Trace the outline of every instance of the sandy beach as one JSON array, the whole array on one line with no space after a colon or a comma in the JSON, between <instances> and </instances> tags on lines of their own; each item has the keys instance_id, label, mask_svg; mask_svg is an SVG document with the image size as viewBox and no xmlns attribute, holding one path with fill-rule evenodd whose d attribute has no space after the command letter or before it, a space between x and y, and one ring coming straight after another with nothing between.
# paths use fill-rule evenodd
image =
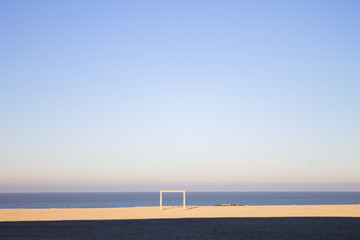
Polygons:
<instances>
[{"instance_id":1,"label":"sandy beach","mask_svg":"<svg viewBox=\"0 0 360 240\"><path fill-rule=\"evenodd\" d=\"M268 217L360 217L360 205L287 205L285 206L188 206L185 211L180 207L166 207L162 210L157 207L143 207L121 208L85 208L63 209L0 209L0 221L49 221L72 220L113 220L136 219L161 219L184 218L249 218L255 217L259 218Z\"/></svg>"},{"instance_id":2,"label":"sandy beach","mask_svg":"<svg viewBox=\"0 0 360 240\"><path fill-rule=\"evenodd\" d=\"M113 240L142 239L157 240L172 239L181 240L202 239L207 240L212 239L216 240L223 239L243 240L255 239L278 240L288 239L289 240L316 240L320 239L325 240L353 240L360 239L360 218L346 218L338 217L332 218L324 217L316 218L308 217L304 218L212 218L170 219L124 220L59 221L35 222L0 222L0 239L5 240L58 240L63 239L72 240L95 239Z\"/></svg>"},{"instance_id":3,"label":"sandy beach","mask_svg":"<svg viewBox=\"0 0 360 240\"><path fill-rule=\"evenodd\" d=\"M314 239L360 239L360 205L306 205L302 206L242 206L220 207L211 206L189 207L185 210L180 207L165 207L163 211L156 207L110 208L78 209L0 209L0 239L8 240L21 239L36 239L40 240L59 239L141 239L230 239L289 239L293 240Z\"/></svg>"}]
</instances>

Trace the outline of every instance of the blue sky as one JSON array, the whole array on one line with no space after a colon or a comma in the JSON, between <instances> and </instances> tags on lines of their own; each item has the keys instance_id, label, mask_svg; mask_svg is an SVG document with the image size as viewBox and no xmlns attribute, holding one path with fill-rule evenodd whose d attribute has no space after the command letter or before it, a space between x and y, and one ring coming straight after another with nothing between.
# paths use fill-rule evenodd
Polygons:
<instances>
[{"instance_id":1,"label":"blue sky","mask_svg":"<svg viewBox=\"0 0 360 240\"><path fill-rule=\"evenodd\" d=\"M360 3L355 1L14 1L0 1L0 192L63 191L157 191L164 188L178 188L197 191L360 191L360 109Z\"/></svg>"}]
</instances>

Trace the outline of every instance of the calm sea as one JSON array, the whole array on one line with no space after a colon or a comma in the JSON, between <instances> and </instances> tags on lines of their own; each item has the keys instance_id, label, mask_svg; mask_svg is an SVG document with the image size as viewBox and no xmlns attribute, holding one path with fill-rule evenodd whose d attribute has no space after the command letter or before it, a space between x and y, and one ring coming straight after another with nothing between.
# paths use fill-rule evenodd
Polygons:
<instances>
[{"instance_id":1,"label":"calm sea","mask_svg":"<svg viewBox=\"0 0 360 240\"><path fill-rule=\"evenodd\" d=\"M159 206L159 192L138 192L124 193L119 193L0 193L0 208L94 208L127 207L142 206ZM186 204L194 206L209 206L219 204L233 204L256 205L308 205L331 204L360 204L360 192L186 192ZM182 193L163 193L163 205L166 206L182 205Z\"/></svg>"}]
</instances>

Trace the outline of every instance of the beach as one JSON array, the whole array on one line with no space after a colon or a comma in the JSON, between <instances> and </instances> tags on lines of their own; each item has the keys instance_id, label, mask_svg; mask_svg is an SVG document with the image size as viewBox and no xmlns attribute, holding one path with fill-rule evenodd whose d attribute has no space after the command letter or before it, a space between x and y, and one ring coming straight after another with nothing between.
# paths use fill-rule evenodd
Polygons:
<instances>
[{"instance_id":1,"label":"beach","mask_svg":"<svg viewBox=\"0 0 360 240\"><path fill-rule=\"evenodd\" d=\"M294 205L292 206L188 206L184 211L182 207L164 207L164 211L156 207L108 208L68 209L0 209L0 239L118 239L294 239L360 239L360 205Z\"/></svg>"},{"instance_id":2,"label":"beach","mask_svg":"<svg viewBox=\"0 0 360 240\"><path fill-rule=\"evenodd\" d=\"M304 218L213 218L171 219L125 220L56 221L0 222L0 239L5 240L27 240L34 239L38 240L67 239L71 240L90 239L102 239L106 240L125 239L149 239L154 240L175 239L179 240L202 239L235 239L239 240L244 239L255 239L278 240L286 239L293 240L308 240L312 239L316 240L320 239L325 240L345 240L349 239L353 240L360 239L360 218L332 218L325 217L316 218L308 217Z\"/></svg>"},{"instance_id":3,"label":"beach","mask_svg":"<svg viewBox=\"0 0 360 240\"><path fill-rule=\"evenodd\" d=\"M270 217L360 217L360 205L295 205L273 206L187 206L185 211L181 206L167 206L162 210L158 207L141 207L119 208L83 208L61 209L0 209L0 222L9 221L50 221L73 220L107 220L152 219L192 218L250 218L255 217L259 218Z\"/></svg>"}]
</instances>

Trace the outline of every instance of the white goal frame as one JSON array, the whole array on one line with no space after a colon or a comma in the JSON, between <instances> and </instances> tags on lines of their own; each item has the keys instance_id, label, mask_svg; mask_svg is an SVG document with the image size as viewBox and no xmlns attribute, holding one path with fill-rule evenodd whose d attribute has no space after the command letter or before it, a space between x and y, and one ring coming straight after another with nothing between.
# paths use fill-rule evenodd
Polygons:
<instances>
[{"instance_id":1,"label":"white goal frame","mask_svg":"<svg viewBox=\"0 0 360 240\"><path fill-rule=\"evenodd\" d=\"M160 210L163 210L162 201L162 193L167 192L182 192L183 194L183 208L185 211L186 207L186 201L185 190L160 190Z\"/></svg>"}]
</instances>

